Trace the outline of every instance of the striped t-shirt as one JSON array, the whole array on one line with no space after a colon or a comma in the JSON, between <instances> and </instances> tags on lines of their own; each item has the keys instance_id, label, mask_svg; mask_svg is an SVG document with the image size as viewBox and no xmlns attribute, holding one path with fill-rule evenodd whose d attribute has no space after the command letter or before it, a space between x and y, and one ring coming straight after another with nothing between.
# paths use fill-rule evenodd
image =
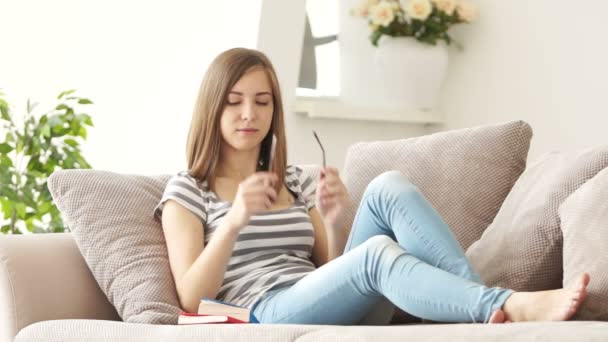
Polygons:
<instances>
[{"instance_id":1,"label":"striped t-shirt","mask_svg":"<svg viewBox=\"0 0 608 342\"><path fill-rule=\"evenodd\" d=\"M305 175L299 167L287 166L285 180L285 184L295 198L295 202L288 208L269 211L252 216L247 226L240 231L227 267L223 283L216 298L240 306L251 307L269 290L291 285L315 269L315 265L311 261L312 249L314 241L313 228L308 212L314 205L315 185L311 177ZM212 239L215 231L220 227L224 217L231 207L231 202L221 200L210 188L207 181L200 182L188 175L187 171L182 171L169 180L160 202L154 211L155 217L160 220L164 203L171 198L196 215L203 222L205 246Z\"/></svg>"}]
</instances>

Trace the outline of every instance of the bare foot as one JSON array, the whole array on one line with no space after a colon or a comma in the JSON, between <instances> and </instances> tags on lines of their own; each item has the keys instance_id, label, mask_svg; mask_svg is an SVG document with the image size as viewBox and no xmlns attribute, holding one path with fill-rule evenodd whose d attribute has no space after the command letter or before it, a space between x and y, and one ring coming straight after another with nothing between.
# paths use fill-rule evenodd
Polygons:
<instances>
[{"instance_id":1,"label":"bare foot","mask_svg":"<svg viewBox=\"0 0 608 342\"><path fill-rule=\"evenodd\" d=\"M491 316L488 322L490 324L505 323L505 314L503 310L499 309L495 311L494 311Z\"/></svg>"},{"instance_id":2,"label":"bare foot","mask_svg":"<svg viewBox=\"0 0 608 342\"><path fill-rule=\"evenodd\" d=\"M590 280L588 273L582 273L572 287L555 290L532 292L515 292L508 298L503 307L505 318L504 320L516 322L521 321L560 321L567 320L573 316L587 296L586 288Z\"/></svg>"}]
</instances>

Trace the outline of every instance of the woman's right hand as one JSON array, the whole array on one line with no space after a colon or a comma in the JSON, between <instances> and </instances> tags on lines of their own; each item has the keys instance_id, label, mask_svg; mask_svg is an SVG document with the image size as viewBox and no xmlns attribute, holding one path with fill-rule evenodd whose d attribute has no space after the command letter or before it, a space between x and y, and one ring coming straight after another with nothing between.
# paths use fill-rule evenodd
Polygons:
<instances>
[{"instance_id":1,"label":"woman's right hand","mask_svg":"<svg viewBox=\"0 0 608 342\"><path fill-rule=\"evenodd\" d=\"M247 225L252 215L269 209L277 199L277 194L274 188L274 184L278 181L276 174L268 172L257 172L247 178L239 184L237 192L231 208L225 217L231 228L239 231Z\"/></svg>"}]
</instances>

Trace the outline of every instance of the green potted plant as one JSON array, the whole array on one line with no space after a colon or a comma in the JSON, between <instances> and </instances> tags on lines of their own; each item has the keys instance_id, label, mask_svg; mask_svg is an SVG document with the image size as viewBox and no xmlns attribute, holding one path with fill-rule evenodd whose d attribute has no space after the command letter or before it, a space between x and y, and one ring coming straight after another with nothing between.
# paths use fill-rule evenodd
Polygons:
<instances>
[{"instance_id":1,"label":"green potted plant","mask_svg":"<svg viewBox=\"0 0 608 342\"><path fill-rule=\"evenodd\" d=\"M55 169L92 168L81 154L80 145L87 137L87 126L94 126L91 117L82 110L93 101L74 95L75 90L63 91L57 98L58 103L50 110L39 116L33 113L37 105L28 100L22 123L18 122L3 93L0 93L0 126L3 132L0 136L0 232L6 234L62 232L67 229L63 222L59 211L54 204L47 186L47 179Z\"/></svg>"}]
</instances>

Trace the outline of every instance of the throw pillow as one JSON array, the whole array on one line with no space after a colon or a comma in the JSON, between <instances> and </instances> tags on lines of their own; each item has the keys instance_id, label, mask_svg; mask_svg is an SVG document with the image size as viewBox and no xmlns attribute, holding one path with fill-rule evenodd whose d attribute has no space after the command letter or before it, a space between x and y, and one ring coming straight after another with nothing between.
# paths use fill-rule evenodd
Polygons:
<instances>
[{"instance_id":1,"label":"throw pillow","mask_svg":"<svg viewBox=\"0 0 608 342\"><path fill-rule=\"evenodd\" d=\"M349 191L353 205L347 210L347 226L352 225L358 204L367 185L373 178L388 170L399 170L417 186L453 231L464 250L478 239L491 222L514 183L525 168L532 131L530 126L522 120L504 123L442 132L426 136L389 141L363 142L351 146L347 152L344 171L345 184Z\"/></svg>"},{"instance_id":2,"label":"throw pillow","mask_svg":"<svg viewBox=\"0 0 608 342\"><path fill-rule=\"evenodd\" d=\"M573 318L581 320L608 320L608 275L606 271L608 267L608 202L606 198L608 191L608 168L600 172L566 199L559 209L559 214L563 236L563 285L568 286L583 272L590 273L591 281L588 286L588 297Z\"/></svg>"},{"instance_id":3,"label":"throw pillow","mask_svg":"<svg viewBox=\"0 0 608 342\"><path fill-rule=\"evenodd\" d=\"M562 237L558 212L559 205L572 193L601 170L608 166L608 145L595 148L572 152L554 152L546 154L528 167L518 180L504 202L493 223L486 230L480 240L474 243L467 252L468 257L487 285L508 288L520 291L538 291L558 288L562 287Z\"/></svg>"},{"instance_id":4,"label":"throw pillow","mask_svg":"<svg viewBox=\"0 0 608 342\"><path fill-rule=\"evenodd\" d=\"M170 269L164 237L160 223L154 220L152 213L161 196L169 176L150 177L134 175L126 175L94 170L62 170L53 173L49 178L48 185L56 204L72 233L79 249L102 290L124 321L138 323L175 324L180 310L173 279Z\"/></svg>"}]
</instances>

